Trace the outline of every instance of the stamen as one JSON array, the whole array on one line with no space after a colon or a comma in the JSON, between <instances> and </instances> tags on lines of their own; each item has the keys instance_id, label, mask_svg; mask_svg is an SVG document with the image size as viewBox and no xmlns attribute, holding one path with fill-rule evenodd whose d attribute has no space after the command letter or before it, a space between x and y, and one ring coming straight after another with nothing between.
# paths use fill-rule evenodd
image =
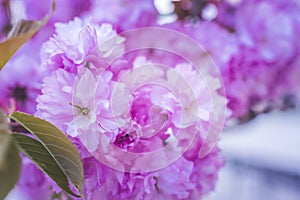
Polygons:
<instances>
[{"instance_id":1,"label":"stamen","mask_svg":"<svg viewBox=\"0 0 300 200\"><path fill-rule=\"evenodd\" d=\"M26 101L27 99L27 91L25 87L19 86L15 86L17 87L12 88L10 96L14 98L17 102L21 102L22 103Z\"/></svg>"},{"instance_id":2,"label":"stamen","mask_svg":"<svg viewBox=\"0 0 300 200\"><path fill-rule=\"evenodd\" d=\"M70 101L69 103L70 105L78 109L82 115L87 116L89 113L89 109L87 108L81 107L77 105L73 105Z\"/></svg>"}]
</instances>

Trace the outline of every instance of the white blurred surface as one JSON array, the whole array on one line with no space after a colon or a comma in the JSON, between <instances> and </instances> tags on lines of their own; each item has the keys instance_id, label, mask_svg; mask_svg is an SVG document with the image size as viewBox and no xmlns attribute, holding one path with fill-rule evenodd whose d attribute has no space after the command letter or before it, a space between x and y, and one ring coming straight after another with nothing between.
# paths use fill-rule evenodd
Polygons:
<instances>
[{"instance_id":1,"label":"white blurred surface","mask_svg":"<svg viewBox=\"0 0 300 200\"><path fill-rule=\"evenodd\" d=\"M221 137L220 146L227 161L226 167L221 170L217 184L216 191L210 194L207 200L300 200L300 180L299 176L300 168L300 110L291 110L286 112L274 112L262 115L258 117L246 124L224 130Z\"/></svg>"}]
</instances>

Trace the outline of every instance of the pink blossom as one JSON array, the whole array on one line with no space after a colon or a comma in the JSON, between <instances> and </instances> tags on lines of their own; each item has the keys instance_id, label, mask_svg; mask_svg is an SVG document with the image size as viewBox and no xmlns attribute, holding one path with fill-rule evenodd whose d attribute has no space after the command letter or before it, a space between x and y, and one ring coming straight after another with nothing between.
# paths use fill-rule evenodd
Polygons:
<instances>
[{"instance_id":1,"label":"pink blossom","mask_svg":"<svg viewBox=\"0 0 300 200\"><path fill-rule=\"evenodd\" d=\"M67 24L57 23L56 26L56 34L42 46L41 56L42 60L47 66L47 68L54 70L59 68L63 68L72 72L77 72L77 68L78 66L87 64L87 62L92 62L99 67L106 67L109 60L109 57L120 51L120 47L122 50L122 42L124 41L122 37L118 37L110 24L103 24L100 26L91 23L89 19L83 20L76 18ZM101 58L103 59L96 59Z\"/></svg>"},{"instance_id":2,"label":"pink blossom","mask_svg":"<svg viewBox=\"0 0 300 200\"><path fill-rule=\"evenodd\" d=\"M122 31L140 27L155 25L156 23L158 12L157 12L153 1L126 0L120 0L112 2L108 0L94 0L92 6L92 8L89 13L86 13L86 15L93 16L93 21L98 22L111 23L115 25L118 31ZM98 11L101 10L101 12Z\"/></svg>"},{"instance_id":3,"label":"pink blossom","mask_svg":"<svg viewBox=\"0 0 300 200\"><path fill-rule=\"evenodd\" d=\"M246 2L238 9L236 19L237 17L237 33L243 43L251 47L255 46L267 63L268 62L276 62L280 63L285 62L293 56L295 55L295 46L297 39L295 32L295 24L294 17L292 17L290 12L276 6L276 4L268 1L254 2L252 1ZM253 15L254 11L257 14ZM259 34L257 34L259 30Z\"/></svg>"},{"instance_id":4,"label":"pink blossom","mask_svg":"<svg viewBox=\"0 0 300 200\"><path fill-rule=\"evenodd\" d=\"M45 78L43 82L44 82L42 90L42 95L37 98L38 106L37 104L38 115L48 120L53 123L59 128L65 132L67 128L67 122L70 122L73 118L72 111L72 107L70 104L72 101L72 89L75 79L75 74L69 73L62 69L58 69Z\"/></svg>"},{"instance_id":5,"label":"pink blossom","mask_svg":"<svg viewBox=\"0 0 300 200\"><path fill-rule=\"evenodd\" d=\"M35 100L40 93L41 85L42 80L43 76L42 70L39 68L39 64L33 59L23 52L20 52L8 62L1 72L0 75L0 91L1 95L0 100L0 107L7 112L12 112L17 110L24 111L30 113L34 113L36 110L36 104ZM27 70L22 70L25 68Z\"/></svg>"}]
</instances>

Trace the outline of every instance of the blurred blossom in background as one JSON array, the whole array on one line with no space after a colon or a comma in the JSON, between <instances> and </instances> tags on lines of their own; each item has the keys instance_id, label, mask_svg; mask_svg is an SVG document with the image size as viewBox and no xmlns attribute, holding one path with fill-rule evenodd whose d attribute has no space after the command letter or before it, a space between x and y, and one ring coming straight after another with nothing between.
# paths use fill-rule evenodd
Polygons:
<instances>
[{"instance_id":1,"label":"blurred blossom in background","mask_svg":"<svg viewBox=\"0 0 300 200\"><path fill-rule=\"evenodd\" d=\"M299 88L300 74L299 51L300 1L264 0L258 0L188 1L156 1L157 5L165 3L166 8L160 10L164 15L159 18L161 23L167 23L175 20L188 21L189 26L193 26L195 37L208 51L220 69L229 101L228 106L232 113L227 126L221 135L220 146L227 163L220 173L216 188L206 199L213 200L229 200L233 199L250 200L254 199L295 200L300 198L300 179L299 175L300 169L299 150L300 146L299 125L300 116L299 105Z\"/></svg>"},{"instance_id":2,"label":"blurred blossom in background","mask_svg":"<svg viewBox=\"0 0 300 200\"><path fill-rule=\"evenodd\" d=\"M185 170L185 176L169 181L162 178L161 189L174 199L201 198L211 200L263 200L267 199L278 200L296 200L300 199L300 132L300 106L300 2L296 0L135 0L56 0L56 11L47 25L15 54L0 74L0 107L7 113L19 110L45 117L66 132L70 131L72 113L67 109L58 111L61 101L71 99L66 89L80 83L78 74L84 74L80 67L89 62L102 66L109 57L123 51L125 43L121 37L111 44L93 53L92 48L110 37L131 29L145 27L167 28L185 34L204 47L207 55L211 56L219 71L226 91L227 113L227 120L218 145L206 159L198 163L187 155L172 166L154 175L148 174L134 177L129 174L121 175L111 175L110 169L91 156L89 150L96 147L82 145L77 138L73 138L81 152L85 168L86 190L89 199L96 199L94 195L107 193L117 199L113 191L97 191L97 187L113 188L112 183L119 183L118 187L125 187L127 193L120 195L125 199L130 195L138 195L144 190L155 190L152 179L164 174L172 174L174 170ZM126 54L124 58L108 67L110 72L97 77L109 92L99 98L105 102L110 96L110 89L126 70L133 69L137 63L154 62L172 66L182 74L189 76L188 70L181 70L183 58L177 55L170 55L162 51L142 50ZM35 0L0 0L0 40L5 39L10 29L18 19L41 19L50 9L52 0L39 1ZM44 199L49 197L49 188L53 191L59 191L56 185L50 180L28 160L24 158L22 175L17 187L6 199ZM118 135L115 143L123 148L130 148L122 143L124 135ZM148 99L137 99L134 105L147 104ZM147 36L136 35L136 42L147 40ZM158 39L167 41L168 35L157 35ZM192 176L203 178L203 182L195 181ZM135 184L141 186L134 191L131 187ZM134 139L127 139L130 145L134 145ZM70 124L64 124L62 120L69 120ZM170 41L180 47L178 41ZM105 113L105 117L109 118L111 113ZM87 78L92 85L93 78ZM199 194L192 193L196 188ZM36 193L28 192L34 188ZM147 88L143 92L148 95ZM135 115L142 115L137 111ZM62 88L61 93L56 92Z\"/></svg>"}]
</instances>

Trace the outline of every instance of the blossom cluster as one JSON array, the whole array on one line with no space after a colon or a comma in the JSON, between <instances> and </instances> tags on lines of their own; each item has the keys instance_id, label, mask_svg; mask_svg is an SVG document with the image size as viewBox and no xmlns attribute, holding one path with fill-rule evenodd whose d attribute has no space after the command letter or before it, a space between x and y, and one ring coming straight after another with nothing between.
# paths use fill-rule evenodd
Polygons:
<instances>
[{"instance_id":1,"label":"blossom cluster","mask_svg":"<svg viewBox=\"0 0 300 200\"><path fill-rule=\"evenodd\" d=\"M109 199L198 199L213 188L216 178L216 173L223 164L223 160L216 146L206 158L200 159L198 155L203 142L203 135L209 122L211 113L215 111L210 102L210 95L203 80L189 63L180 62L173 66L161 66L148 59L147 54L135 53L131 55L126 55L126 38L117 34L110 24L103 23L98 25L87 19L76 18L65 24L56 24L56 34L43 44L41 54L42 62L49 70L49 75L44 78L42 93L37 99L37 115L48 120L54 124L73 139L81 150L85 171L85 196L89 199L95 199L100 196ZM217 91L222 85L207 72L211 84L215 84L213 93L219 98L221 104L225 105L226 101ZM187 147L187 143L192 147L184 151L178 150ZM67 30L72 30L72 38ZM122 55L118 60L112 58ZM178 174L174 175L175 170Z\"/></svg>"}]
</instances>

